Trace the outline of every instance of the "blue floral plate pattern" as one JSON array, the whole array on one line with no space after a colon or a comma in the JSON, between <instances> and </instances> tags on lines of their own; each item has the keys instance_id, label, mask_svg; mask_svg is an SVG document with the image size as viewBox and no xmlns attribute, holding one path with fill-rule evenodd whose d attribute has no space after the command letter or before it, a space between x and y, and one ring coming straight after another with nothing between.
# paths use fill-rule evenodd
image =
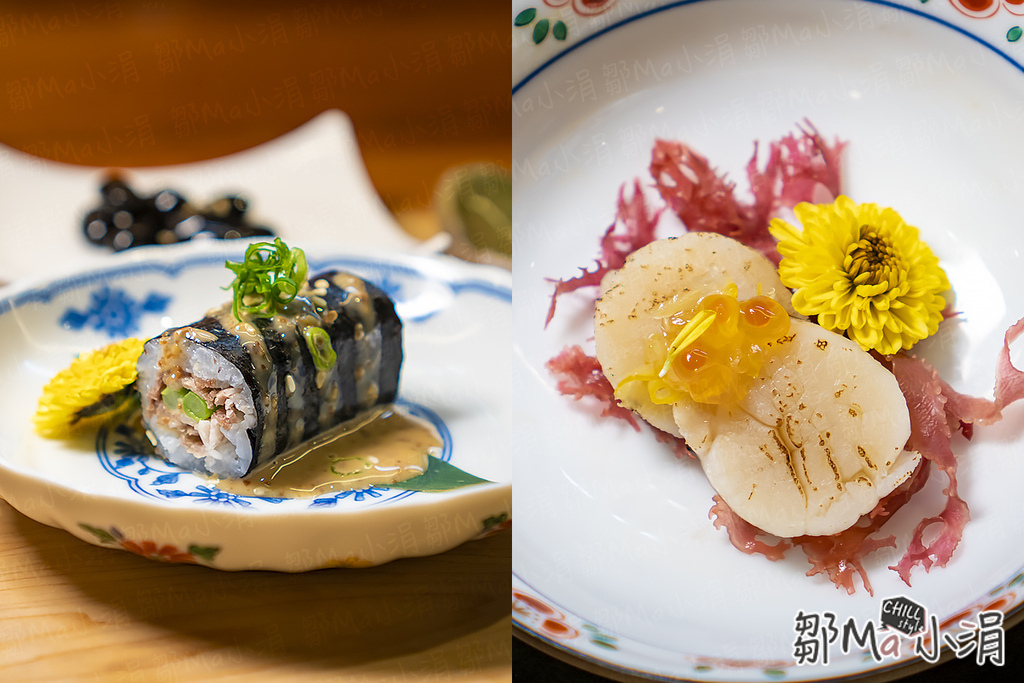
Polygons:
<instances>
[{"instance_id":1,"label":"blue floral plate pattern","mask_svg":"<svg viewBox=\"0 0 1024 683\"><path fill-rule=\"evenodd\" d=\"M261 498L224 492L205 479L154 456L128 429L115 427L72 441L46 440L32 433L30 418L41 386L78 353L127 335L153 337L166 328L192 322L229 296L223 289L234 277L223 265L226 259L239 260L245 245L202 244L146 249L111 260L112 265L0 292L0 332L8 352L0 361L0 372L11 389L0 410L0 493L11 505L35 519L65 529L91 543L124 549L165 561L199 562L223 569L257 568L302 571L328 566L371 566L403 556L433 554L508 525L511 515L509 403L500 393L480 393L478 379L508 384L507 368L495 367L494 354L507 353L511 319L511 290L507 272L444 258L338 252L337 247L305 246L312 270L343 268L374 282L392 296L404 325L404 362L399 400L407 411L433 423L445 442L439 458L487 482L441 492L372 487L302 499Z\"/></svg>"},{"instance_id":2,"label":"blue floral plate pattern","mask_svg":"<svg viewBox=\"0 0 1024 683\"><path fill-rule=\"evenodd\" d=\"M139 435L123 424L111 428L101 427L97 433L96 450L102 466L110 474L125 481L131 491L154 499L182 499L198 504L247 507L252 506L279 505L287 500L283 498L238 495L218 489L205 481L153 454L149 445L141 440ZM423 492L384 487L370 486L309 498L306 504L313 507L328 507L340 504L354 505L386 503ZM443 441L441 454L436 457L445 462L450 462L452 455L452 437L448 427L437 413L424 406L400 400L396 403L406 412L431 424ZM192 484L187 488L181 488L186 484Z\"/></svg>"}]
</instances>

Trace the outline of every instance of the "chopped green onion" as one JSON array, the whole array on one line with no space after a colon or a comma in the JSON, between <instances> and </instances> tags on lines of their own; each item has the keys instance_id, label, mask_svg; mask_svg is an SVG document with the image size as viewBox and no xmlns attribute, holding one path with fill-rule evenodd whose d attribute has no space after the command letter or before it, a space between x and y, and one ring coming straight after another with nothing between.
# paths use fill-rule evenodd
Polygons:
<instances>
[{"instance_id":1,"label":"chopped green onion","mask_svg":"<svg viewBox=\"0 0 1024 683\"><path fill-rule=\"evenodd\" d=\"M270 317L281 306L291 302L298 293L307 277L308 267L304 252L298 248L289 248L279 237L273 242L262 242L249 245L241 263L226 261L225 266L237 275L230 287L233 292L232 313L237 320L241 321L240 312Z\"/></svg>"},{"instance_id":2,"label":"chopped green onion","mask_svg":"<svg viewBox=\"0 0 1024 683\"><path fill-rule=\"evenodd\" d=\"M308 326L303 329L303 335L317 368L323 370L327 370L334 366L337 360L337 355L333 347L329 334L322 328L314 326Z\"/></svg>"},{"instance_id":3,"label":"chopped green onion","mask_svg":"<svg viewBox=\"0 0 1024 683\"><path fill-rule=\"evenodd\" d=\"M292 276L300 285L307 279L308 269L307 261L303 250L298 248L292 248L290 251L293 261L291 272Z\"/></svg>"},{"instance_id":4,"label":"chopped green onion","mask_svg":"<svg viewBox=\"0 0 1024 683\"><path fill-rule=\"evenodd\" d=\"M179 402L186 393L188 393L188 390L180 387L176 389L167 386L161 393L162 398L165 405L168 409L173 410L177 409Z\"/></svg>"},{"instance_id":5,"label":"chopped green onion","mask_svg":"<svg viewBox=\"0 0 1024 683\"><path fill-rule=\"evenodd\" d=\"M373 465L363 456L350 456L352 457L332 458L331 461L330 471L334 474L341 477L350 476L361 474L366 470L373 469ZM335 468L339 463L351 461L355 461L355 459L362 462L362 469L350 472L339 471Z\"/></svg>"},{"instance_id":6,"label":"chopped green onion","mask_svg":"<svg viewBox=\"0 0 1024 683\"><path fill-rule=\"evenodd\" d=\"M207 420L215 412L215 408L210 408L202 397L191 391L187 391L181 400L181 407L183 412L188 416L197 421Z\"/></svg>"}]
</instances>

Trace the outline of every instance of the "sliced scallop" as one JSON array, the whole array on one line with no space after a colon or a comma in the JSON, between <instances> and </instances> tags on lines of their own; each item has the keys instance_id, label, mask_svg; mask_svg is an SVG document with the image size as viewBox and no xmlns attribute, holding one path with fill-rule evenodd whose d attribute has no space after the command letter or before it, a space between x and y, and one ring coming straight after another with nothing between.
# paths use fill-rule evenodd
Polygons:
<instances>
[{"instance_id":1,"label":"sliced scallop","mask_svg":"<svg viewBox=\"0 0 1024 683\"><path fill-rule=\"evenodd\" d=\"M613 386L643 366L647 339L660 330L664 318L694 307L705 294L724 290L731 284L737 285L740 300L762 293L779 301L790 314L794 314L790 301L790 292L782 283L773 264L761 254L728 237L709 232L689 232L677 238L654 242L633 253L622 268L606 275L602 283L602 297L597 303L595 318L595 337L597 354L605 374ZM680 437L670 406L653 404L641 387L635 385L617 394L622 404L659 429Z\"/></svg>"},{"instance_id":2,"label":"sliced scallop","mask_svg":"<svg viewBox=\"0 0 1024 683\"><path fill-rule=\"evenodd\" d=\"M687 397L672 405L654 405L640 381L623 385L616 394L622 403L657 428L684 438L699 458L711 485L738 515L760 529L779 536L830 535L848 528L913 473L921 455L903 450L910 434L909 414L903 394L891 373L854 343L796 316L773 264L758 253L726 237L708 233L688 233L680 238L655 242L632 255L623 268L606 276L594 321L598 360L613 386L644 368L648 338L660 331L663 318L693 309L701 297L737 285L739 300L761 293L777 300L791 315L791 332L779 340L743 400L727 405L700 404Z\"/></svg>"}]
</instances>

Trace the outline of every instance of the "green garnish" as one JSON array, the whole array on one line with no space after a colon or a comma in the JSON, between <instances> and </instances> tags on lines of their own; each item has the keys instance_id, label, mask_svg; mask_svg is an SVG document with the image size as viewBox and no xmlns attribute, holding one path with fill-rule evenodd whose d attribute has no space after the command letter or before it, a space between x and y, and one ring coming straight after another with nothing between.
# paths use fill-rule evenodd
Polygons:
<instances>
[{"instance_id":1,"label":"green garnish","mask_svg":"<svg viewBox=\"0 0 1024 683\"><path fill-rule=\"evenodd\" d=\"M357 475L368 469L372 469L373 467L371 463L363 456L356 456L352 457L347 457L331 459L330 471L334 474L341 477ZM354 460L362 461L362 466L360 470L348 472L338 471L335 466L343 462L356 461Z\"/></svg>"},{"instance_id":2,"label":"green garnish","mask_svg":"<svg viewBox=\"0 0 1024 683\"><path fill-rule=\"evenodd\" d=\"M181 403L182 411L188 416L198 421L207 420L216 410L209 407L203 398L189 390L181 399Z\"/></svg>"},{"instance_id":3,"label":"green garnish","mask_svg":"<svg viewBox=\"0 0 1024 683\"><path fill-rule=\"evenodd\" d=\"M328 370L337 362L337 355L333 347L329 334L322 328L314 326L308 326L303 329L303 335L317 368L323 370Z\"/></svg>"},{"instance_id":4,"label":"green garnish","mask_svg":"<svg viewBox=\"0 0 1024 683\"><path fill-rule=\"evenodd\" d=\"M183 388L174 389L170 387L166 387L161 393L163 401L166 407L171 410L177 409L179 402L188 391L187 389Z\"/></svg>"},{"instance_id":5,"label":"green garnish","mask_svg":"<svg viewBox=\"0 0 1024 683\"><path fill-rule=\"evenodd\" d=\"M224 264L237 276L230 286L233 292L232 312L236 320L241 321L240 312L268 316L272 315L282 306L292 301L298 293L307 276L307 262L303 249L289 248L279 237L273 241L250 244L241 263L228 261Z\"/></svg>"},{"instance_id":6,"label":"green garnish","mask_svg":"<svg viewBox=\"0 0 1024 683\"><path fill-rule=\"evenodd\" d=\"M197 421L208 420L217 409L210 408L204 399L197 394L182 387L175 389L167 386L161 393L165 405L169 409L174 410L180 408L188 416Z\"/></svg>"}]
</instances>

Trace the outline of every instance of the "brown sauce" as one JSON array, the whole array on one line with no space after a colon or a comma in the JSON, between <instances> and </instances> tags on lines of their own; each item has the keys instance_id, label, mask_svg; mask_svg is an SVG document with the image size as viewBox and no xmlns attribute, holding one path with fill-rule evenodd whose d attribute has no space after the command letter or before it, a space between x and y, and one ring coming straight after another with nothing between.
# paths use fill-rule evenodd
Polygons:
<instances>
[{"instance_id":1,"label":"brown sauce","mask_svg":"<svg viewBox=\"0 0 1024 683\"><path fill-rule=\"evenodd\" d=\"M368 328L372 328L376 321L376 316L373 306L373 301L367 290L365 281L352 274L343 272L336 272L331 279L336 286L346 291L349 295L343 304L344 307L353 309L361 320L363 325Z\"/></svg>"},{"instance_id":2,"label":"brown sauce","mask_svg":"<svg viewBox=\"0 0 1024 683\"><path fill-rule=\"evenodd\" d=\"M435 429L427 422L404 413L393 407L339 425L298 446L241 479L217 481L216 486L227 492L249 496L301 498L371 486L382 486L407 480L424 473L429 463L429 455L439 456L442 442Z\"/></svg>"}]
</instances>

